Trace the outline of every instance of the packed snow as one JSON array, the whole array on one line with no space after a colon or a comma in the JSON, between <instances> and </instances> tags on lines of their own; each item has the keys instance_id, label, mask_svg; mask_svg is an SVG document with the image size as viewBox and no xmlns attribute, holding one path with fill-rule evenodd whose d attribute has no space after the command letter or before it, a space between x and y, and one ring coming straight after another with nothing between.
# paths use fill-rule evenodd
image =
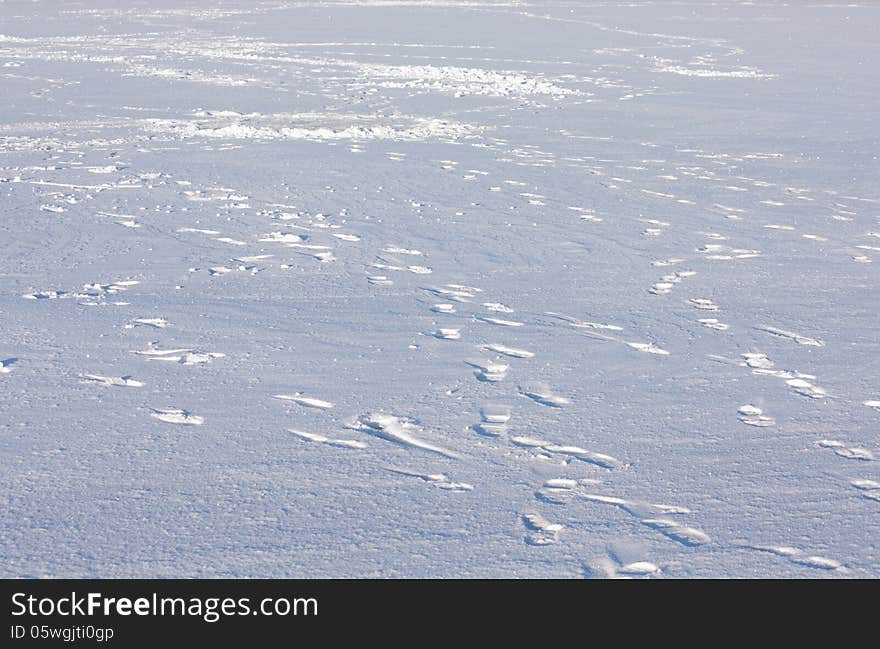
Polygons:
<instances>
[{"instance_id":1,"label":"packed snow","mask_svg":"<svg viewBox=\"0 0 880 649\"><path fill-rule=\"evenodd\" d=\"M137 3L0 0L0 577L520 577L525 578L880 577L880 120L880 51L877 2L582 2L571 0L287 0Z\"/></svg>"}]
</instances>

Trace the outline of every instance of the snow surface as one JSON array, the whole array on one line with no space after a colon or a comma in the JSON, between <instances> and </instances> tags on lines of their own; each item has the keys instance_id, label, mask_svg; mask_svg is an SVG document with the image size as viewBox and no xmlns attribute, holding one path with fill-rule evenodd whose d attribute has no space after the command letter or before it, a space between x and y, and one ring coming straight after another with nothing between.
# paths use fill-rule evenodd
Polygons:
<instances>
[{"instance_id":1,"label":"snow surface","mask_svg":"<svg viewBox=\"0 0 880 649\"><path fill-rule=\"evenodd\" d=\"M0 575L7 577L880 577L880 185L880 53L877 2L605 2L484 0L197 2L6 2L0 6Z\"/></svg>"}]
</instances>

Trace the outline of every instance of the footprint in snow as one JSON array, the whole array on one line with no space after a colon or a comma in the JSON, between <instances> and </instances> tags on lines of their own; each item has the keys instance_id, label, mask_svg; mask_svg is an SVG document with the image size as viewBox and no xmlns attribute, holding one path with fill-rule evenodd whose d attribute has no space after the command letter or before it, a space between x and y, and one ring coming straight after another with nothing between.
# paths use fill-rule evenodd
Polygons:
<instances>
[{"instance_id":1,"label":"footprint in snow","mask_svg":"<svg viewBox=\"0 0 880 649\"><path fill-rule=\"evenodd\" d=\"M508 429L507 423L510 418L510 408L504 405L486 404L481 409L481 422L472 426L473 430L482 435L489 437L500 437L506 434Z\"/></svg>"},{"instance_id":2,"label":"footprint in snow","mask_svg":"<svg viewBox=\"0 0 880 649\"><path fill-rule=\"evenodd\" d=\"M537 513L528 513L521 516L522 522L528 533L525 539L527 544L537 546L543 546L555 544L559 541L559 534L564 527L562 524L552 523Z\"/></svg>"},{"instance_id":3,"label":"footprint in snow","mask_svg":"<svg viewBox=\"0 0 880 649\"><path fill-rule=\"evenodd\" d=\"M544 384L536 384L538 385L527 387L519 387L519 393L542 405L555 408L561 408L570 403L570 400L554 393L548 385Z\"/></svg>"}]
</instances>

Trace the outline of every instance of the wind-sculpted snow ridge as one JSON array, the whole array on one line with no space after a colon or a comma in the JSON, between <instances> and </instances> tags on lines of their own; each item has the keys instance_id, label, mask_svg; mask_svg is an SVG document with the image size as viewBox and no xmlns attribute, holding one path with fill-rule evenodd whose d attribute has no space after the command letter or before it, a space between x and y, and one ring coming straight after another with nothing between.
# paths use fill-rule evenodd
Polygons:
<instances>
[{"instance_id":1,"label":"wind-sculpted snow ridge","mask_svg":"<svg viewBox=\"0 0 880 649\"><path fill-rule=\"evenodd\" d=\"M0 54L9 53L19 57L47 60L100 63L112 66L121 76L163 79L232 88L254 87L285 90L264 66L281 64L302 74L310 68L318 67L335 70L351 89L407 89L427 93L447 94L459 98L471 95L523 99L531 97L559 98L586 95L583 91L569 86L573 80L603 85L603 79L546 76L513 69L496 69L444 64L397 64L358 60L349 56L321 55L322 50L335 53L337 47L415 47L411 44L389 43L288 43L238 37L208 39L186 32L172 32L162 35L104 36L62 36L45 39L9 38L0 41ZM254 74L217 71L217 62L238 67L247 63ZM305 47L313 51L309 57L298 54ZM183 58L187 65L177 65ZM143 56L144 49L152 54Z\"/></svg>"},{"instance_id":2,"label":"wind-sculpted snow ridge","mask_svg":"<svg viewBox=\"0 0 880 649\"><path fill-rule=\"evenodd\" d=\"M349 427L413 449L419 449L451 458L459 458L458 454L452 451L426 441L421 437L427 434L412 420L382 413L374 413L361 416Z\"/></svg>"},{"instance_id":3,"label":"wind-sculpted snow ridge","mask_svg":"<svg viewBox=\"0 0 880 649\"><path fill-rule=\"evenodd\" d=\"M283 0L279 2L260 3L247 8L223 7L151 8L147 10L142 8L108 8L66 9L63 14L111 17L144 18L170 17L177 18L182 17L200 20L215 20L230 17L269 14L288 8L321 8L344 7L371 8L400 7L429 8L433 7L448 8L502 8L518 6L522 4L515 0Z\"/></svg>"},{"instance_id":4,"label":"wind-sculpted snow ridge","mask_svg":"<svg viewBox=\"0 0 880 649\"><path fill-rule=\"evenodd\" d=\"M727 78L734 79L774 79L777 75L750 68L727 70L722 70L705 67L691 67L680 65L657 66L657 71L684 76L719 79Z\"/></svg>"},{"instance_id":5,"label":"wind-sculpted snow ridge","mask_svg":"<svg viewBox=\"0 0 880 649\"><path fill-rule=\"evenodd\" d=\"M510 97L547 96L556 98L581 94L576 90L565 87L554 81L521 73L450 66L439 66L429 65L409 66L378 64L358 65L359 72L369 79L368 85L374 85L385 88L394 88L437 91L453 94L457 97L472 95L483 95L493 97Z\"/></svg>"},{"instance_id":6,"label":"wind-sculpted snow ridge","mask_svg":"<svg viewBox=\"0 0 880 649\"><path fill-rule=\"evenodd\" d=\"M351 140L382 140L411 142L435 140L453 140L477 136L482 131L478 127L447 120L409 116L384 117L376 115L305 113L300 114L282 113L265 115L231 113L227 111L211 112L203 111L198 113L190 120L148 120L144 127L149 131L172 134L179 138L201 137L206 138L256 140L301 140L324 141Z\"/></svg>"}]
</instances>

